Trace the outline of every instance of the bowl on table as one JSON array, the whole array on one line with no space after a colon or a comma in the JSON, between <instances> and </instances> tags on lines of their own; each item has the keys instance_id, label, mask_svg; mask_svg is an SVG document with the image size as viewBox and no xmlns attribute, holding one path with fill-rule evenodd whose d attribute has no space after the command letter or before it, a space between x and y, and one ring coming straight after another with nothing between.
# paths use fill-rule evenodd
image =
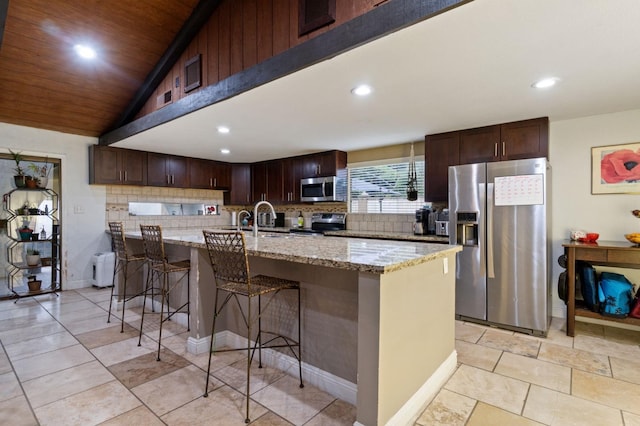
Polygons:
<instances>
[{"instance_id":1,"label":"bowl on table","mask_svg":"<svg viewBox=\"0 0 640 426\"><path fill-rule=\"evenodd\" d=\"M640 245L640 232L636 233L625 234L625 238L630 242L637 245Z\"/></svg>"},{"instance_id":2,"label":"bowl on table","mask_svg":"<svg viewBox=\"0 0 640 426\"><path fill-rule=\"evenodd\" d=\"M599 234L597 233L586 233L586 236L580 239L579 241L584 242L590 243L594 243L598 240L599 236Z\"/></svg>"}]
</instances>

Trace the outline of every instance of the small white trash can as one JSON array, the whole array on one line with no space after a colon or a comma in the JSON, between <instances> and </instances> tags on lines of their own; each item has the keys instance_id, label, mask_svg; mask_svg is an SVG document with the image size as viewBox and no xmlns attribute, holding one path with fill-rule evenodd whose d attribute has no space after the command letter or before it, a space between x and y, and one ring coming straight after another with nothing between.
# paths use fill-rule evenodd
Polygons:
<instances>
[{"instance_id":1,"label":"small white trash can","mask_svg":"<svg viewBox=\"0 0 640 426\"><path fill-rule=\"evenodd\" d=\"M100 287L107 287L113 285L113 278L115 258L115 253L111 252L105 252L103 253L97 253L92 256L92 277L91 282L93 286Z\"/></svg>"}]
</instances>

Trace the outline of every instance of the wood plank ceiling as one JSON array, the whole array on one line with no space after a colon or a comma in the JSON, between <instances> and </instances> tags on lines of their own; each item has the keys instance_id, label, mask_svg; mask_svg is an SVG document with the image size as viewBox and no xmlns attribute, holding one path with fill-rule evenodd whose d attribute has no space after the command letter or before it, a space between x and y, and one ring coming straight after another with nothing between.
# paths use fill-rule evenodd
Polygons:
<instances>
[{"instance_id":1,"label":"wood plank ceiling","mask_svg":"<svg viewBox=\"0 0 640 426\"><path fill-rule=\"evenodd\" d=\"M10 0L0 47L0 122L4 122L89 136L98 136L112 127L167 49L198 3L198 0L87 0L79 1L57 0ZM93 45L98 53L97 59L91 62L79 58L72 47L79 42Z\"/></svg>"}]
</instances>

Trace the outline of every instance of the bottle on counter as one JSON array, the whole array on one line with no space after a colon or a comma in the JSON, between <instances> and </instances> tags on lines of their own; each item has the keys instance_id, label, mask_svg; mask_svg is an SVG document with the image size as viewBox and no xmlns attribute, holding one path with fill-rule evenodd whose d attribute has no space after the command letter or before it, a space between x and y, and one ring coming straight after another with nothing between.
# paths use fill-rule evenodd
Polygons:
<instances>
[{"instance_id":1,"label":"bottle on counter","mask_svg":"<svg viewBox=\"0 0 640 426\"><path fill-rule=\"evenodd\" d=\"M303 228L304 226L304 217L300 211L297 221L298 226L299 228Z\"/></svg>"}]
</instances>

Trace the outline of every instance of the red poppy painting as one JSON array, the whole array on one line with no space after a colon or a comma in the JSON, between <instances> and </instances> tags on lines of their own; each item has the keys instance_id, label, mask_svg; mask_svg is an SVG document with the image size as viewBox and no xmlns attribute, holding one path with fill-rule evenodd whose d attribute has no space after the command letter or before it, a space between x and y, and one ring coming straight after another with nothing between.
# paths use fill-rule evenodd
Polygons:
<instances>
[{"instance_id":1,"label":"red poppy painting","mask_svg":"<svg viewBox=\"0 0 640 426\"><path fill-rule=\"evenodd\" d=\"M611 193L627 193L640 192L640 144L634 144L618 145L592 148L592 194Z\"/></svg>"}]
</instances>

